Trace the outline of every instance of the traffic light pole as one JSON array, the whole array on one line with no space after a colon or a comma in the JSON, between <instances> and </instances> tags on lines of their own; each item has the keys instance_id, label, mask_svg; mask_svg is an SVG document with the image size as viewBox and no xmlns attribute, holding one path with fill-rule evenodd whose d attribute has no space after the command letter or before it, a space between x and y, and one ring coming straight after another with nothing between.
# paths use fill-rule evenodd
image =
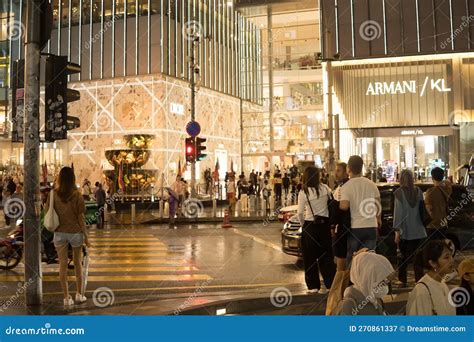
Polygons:
<instances>
[{"instance_id":1,"label":"traffic light pole","mask_svg":"<svg viewBox=\"0 0 474 342\"><path fill-rule=\"evenodd\" d=\"M190 81L191 85L191 121L195 121L195 96L196 92L195 87L196 87L195 80L195 43L194 38L192 42L191 52L191 56L190 60L191 66L190 65L191 71L191 77ZM196 162L196 158L194 158L191 163L191 198L196 198Z\"/></svg>"},{"instance_id":2,"label":"traffic light pole","mask_svg":"<svg viewBox=\"0 0 474 342\"><path fill-rule=\"evenodd\" d=\"M25 57L25 108L24 131L24 199L25 206L24 223L24 247L26 302L26 306L42 305L42 281L40 253L40 230L39 209L40 200L39 177L39 148L40 144L39 131L40 74L40 36L41 0L28 0L27 5L26 28Z\"/></svg>"}]
</instances>

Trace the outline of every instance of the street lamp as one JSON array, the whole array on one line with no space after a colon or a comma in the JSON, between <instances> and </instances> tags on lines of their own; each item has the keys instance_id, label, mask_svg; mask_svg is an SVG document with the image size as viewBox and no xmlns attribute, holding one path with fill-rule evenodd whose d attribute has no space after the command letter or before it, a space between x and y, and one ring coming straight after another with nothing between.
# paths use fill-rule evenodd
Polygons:
<instances>
[{"instance_id":1,"label":"street lamp","mask_svg":"<svg viewBox=\"0 0 474 342\"><path fill-rule=\"evenodd\" d=\"M189 65L191 73L190 83L191 91L191 104L190 108L191 112L191 121L195 121L195 98L197 90L196 89L196 76L199 83L200 75L200 67L195 57L195 49L199 46L201 39L199 28L194 25L189 26L186 32L191 39L191 55L189 59ZM191 162L191 197L196 199L196 160L195 158L189 162Z\"/></svg>"}]
</instances>

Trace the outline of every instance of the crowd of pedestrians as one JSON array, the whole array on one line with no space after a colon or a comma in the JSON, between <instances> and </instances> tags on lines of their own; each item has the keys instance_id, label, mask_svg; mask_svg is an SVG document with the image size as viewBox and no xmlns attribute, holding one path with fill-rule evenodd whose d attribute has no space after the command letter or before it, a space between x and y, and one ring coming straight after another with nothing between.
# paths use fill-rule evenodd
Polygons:
<instances>
[{"instance_id":1,"label":"crowd of pedestrians","mask_svg":"<svg viewBox=\"0 0 474 342\"><path fill-rule=\"evenodd\" d=\"M388 294L390 287L407 287L407 268L412 263L415 274L415 285L409 297L406 313L410 315L455 315L456 307L450 304L450 292L446 283L452 276L455 269L453 247L445 239L447 227L448 201L452 191L450 183L444 179L444 170L435 167L431 173L434 185L425 194L415 185L412 170L402 170L399 176L400 186L394 193L393 229L395 233L395 243L400 253L396 270L385 256L376 254L377 240L382 223L381 197L376 184L363 175L363 159L358 156L351 156L347 163L338 163L334 174L337 184L333 191L323 181L323 175L320 169L314 166L307 167L303 173L301 188L297 198L298 206L297 214L302 227L301 244L305 273L305 280L308 293L326 293L329 289L327 313L349 315L384 314L383 298ZM474 281L474 272L471 279L470 271L474 269L474 260L465 260L460 264L458 273L461 278L461 286L471 293L471 285ZM474 303L469 302L456 312L462 314L473 313ZM321 284L320 273L323 280Z\"/></svg>"}]
</instances>

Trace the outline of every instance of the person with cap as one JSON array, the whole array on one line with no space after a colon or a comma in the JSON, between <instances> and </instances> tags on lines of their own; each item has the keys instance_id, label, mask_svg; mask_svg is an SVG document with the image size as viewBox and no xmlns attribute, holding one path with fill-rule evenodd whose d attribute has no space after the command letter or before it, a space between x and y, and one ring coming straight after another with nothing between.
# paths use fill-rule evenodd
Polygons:
<instances>
[{"instance_id":1,"label":"person with cap","mask_svg":"<svg viewBox=\"0 0 474 342\"><path fill-rule=\"evenodd\" d=\"M474 286L474 258L470 258L462 261L458 267L458 274L461 279L461 283L459 288L455 289L452 294L453 298L453 301L457 302L456 299L456 293L460 293L459 294L460 305L462 303L456 310L456 315L474 315L474 304L473 293L472 289Z\"/></svg>"},{"instance_id":2,"label":"person with cap","mask_svg":"<svg viewBox=\"0 0 474 342\"><path fill-rule=\"evenodd\" d=\"M353 258L350 270L350 281L354 284L345 289L343 298L336 311L341 315L387 315L383 307L383 303L382 299L389 294L389 285L395 274L394 269L390 262L387 258L372 251L364 250L356 253Z\"/></svg>"}]
</instances>

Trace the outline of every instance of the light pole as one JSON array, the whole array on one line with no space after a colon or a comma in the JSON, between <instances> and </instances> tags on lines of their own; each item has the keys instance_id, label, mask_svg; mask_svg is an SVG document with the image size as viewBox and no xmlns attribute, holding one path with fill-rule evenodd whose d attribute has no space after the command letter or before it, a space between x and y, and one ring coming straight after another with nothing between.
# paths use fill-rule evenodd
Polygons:
<instances>
[{"instance_id":1,"label":"light pole","mask_svg":"<svg viewBox=\"0 0 474 342\"><path fill-rule=\"evenodd\" d=\"M195 106L196 90L196 76L200 78L200 67L196 60L195 54L195 50L198 46L201 39L199 30L192 27L189 36L191 40L192 47L191 48L191 55L189 60L191 75L190 79L191 95L191 104L190 108L191 112L191 122L195 121L195 114L196 110ZM191 198L197 198L196 187L196 156L191 162ZM196 148L195 153L196 155Z\"/></svg>"},{"instance_id":2,"label":"light pole","mask_svg":"<svg viewBox=\"0 0 474 342\"><path fill-rule=\"evenodd\" d=\"M41 0L28 0L27 4L25 56L25 106L24 129L24 199L25 207L24 222L25 284L27 284L25 293L26 305L42 305L42 279L40 259L40 223L38 209L40 204L39 183L39 147L40 143L39 130L40 79L40 34Z\"/></svg>"}]
</instances>

